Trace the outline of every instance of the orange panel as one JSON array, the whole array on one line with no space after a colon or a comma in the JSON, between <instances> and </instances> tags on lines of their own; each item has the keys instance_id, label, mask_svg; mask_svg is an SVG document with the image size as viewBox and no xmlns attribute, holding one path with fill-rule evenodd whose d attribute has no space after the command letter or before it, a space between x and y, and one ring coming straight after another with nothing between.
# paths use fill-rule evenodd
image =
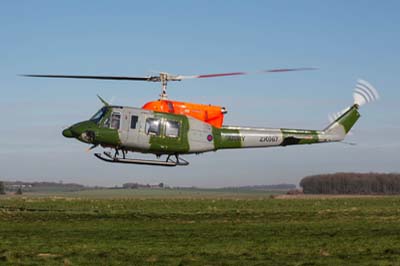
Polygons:
<instances>
[{"instance_id":1,"label":"orange panel","mask_svg":"<svg viewBox=\"0 0 400 266\"><path fill-rule=\"evenodd\" d=\"M220 128L223 123L224 115L226 112L225 108L219 106L182 102L166 100L159 100L146 103L142 108L148 110L185 115L192 117L210 124L216 127Z\"/></svg>"}]
</instances>

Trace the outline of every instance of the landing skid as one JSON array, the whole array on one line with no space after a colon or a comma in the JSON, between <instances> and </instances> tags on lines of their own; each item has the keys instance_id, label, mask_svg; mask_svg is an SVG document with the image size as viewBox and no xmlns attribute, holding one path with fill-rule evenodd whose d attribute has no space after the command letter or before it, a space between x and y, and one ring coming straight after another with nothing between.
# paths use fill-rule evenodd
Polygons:
<instances>
[{"instance_id":1,"label":"landing skid","mask_svg":"<svg viewBox=\"0 0 400 266\"><path fill-rule=\"evenodd\" d=\"M168 155L167 159L165 161L159 160L151 160L139 159L121 158L116 156L112 157L110 153L104 152L102 153L104 154L98 153L93 154L97 157L97 158L106 162L114 163L133 164L151 165L156 166L167 166L171 167L178 166L186 166L190 163L176 155L174 156L175 160L171 159L171 155Z\"/></svg>"}]
</instances>

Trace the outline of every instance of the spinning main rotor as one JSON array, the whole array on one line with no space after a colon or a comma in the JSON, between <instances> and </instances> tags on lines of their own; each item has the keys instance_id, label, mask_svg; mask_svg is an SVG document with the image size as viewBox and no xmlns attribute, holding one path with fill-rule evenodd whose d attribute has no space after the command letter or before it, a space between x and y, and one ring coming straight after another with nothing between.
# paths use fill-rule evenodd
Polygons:
<instances>
[{"instance_id":1,"label":"spinning main rotor","mask_svg":"<svg viewBox=\"0 0 400 266\"><path fill-rule=\"evenodd\" d=\"M209 78L230 76L234 76L252 74L273 73L288 72L297 71L316 70L316 68L282 68L278 69L263 70L255 72L234 72L213 74L193 75L189 76L181 75L172 75L168 73L164 72L159 73L159 75L155 76L140 77L124 76L108 76L86 75L53 75L33 74L21 75L27 77L54 78L61 78L84 79L114 80L140 81L157 82L161 82L161 89L160 100L168 100L167 89L167 83L170 81L179 81L187 79L205 78Z\"/></svg>"}]
</instances>

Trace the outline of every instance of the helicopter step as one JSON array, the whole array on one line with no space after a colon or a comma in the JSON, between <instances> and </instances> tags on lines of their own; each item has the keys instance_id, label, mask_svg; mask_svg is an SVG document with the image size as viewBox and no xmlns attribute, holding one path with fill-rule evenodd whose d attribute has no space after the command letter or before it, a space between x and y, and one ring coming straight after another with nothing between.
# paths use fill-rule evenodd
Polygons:
<instances>
[{"instance_id":1,"label":"helicopter step","mask_svg":"<svg viewBox=\"0 0 400 266\"><path fill-rule=\"evenodd\" d=\"M167 159L165 161L161 160L155 160L137 159L125 158L125 156L122 158L115 156L111 156L111 154L107 152L103 152L103 154L99 153L94 154L97 158L106 162L114 163L135 164L147 165L160 166L166 166L170 167L179 166L185 166L189 165L189 162L181 158L177 155L175 155L175 160L171 159L171 155L168 155ZM105 156L102 155L104 154Z\"/></svg>"}]
</instances>

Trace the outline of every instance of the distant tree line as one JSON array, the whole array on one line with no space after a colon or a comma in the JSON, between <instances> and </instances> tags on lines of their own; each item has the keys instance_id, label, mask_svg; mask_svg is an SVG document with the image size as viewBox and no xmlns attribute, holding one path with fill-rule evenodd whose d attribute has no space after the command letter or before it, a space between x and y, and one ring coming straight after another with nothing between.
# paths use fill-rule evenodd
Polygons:
<instances>
[{"instance_id":1,"label":"distant tree line","mask_svg":"<svg viewBox=\"0 0 400 266\"><path fill-rule=\"evenodd\" d=\"M6 193L6 186L4 182L2 181L0 181L0 195L5 195ZM22 188L20 187L18 187L15 193L15 194L20 195L24 194L22 192Z\"/></svg>"},{"instance_id":2,"label":"distant tree line","mask_svg":"<svg viewBox=\"0 0 400 266\"><path fill-rule=\"evenodd\" d=\"M5 189L5 187L4 182L0 181L0 195L2 195L6 194Z\"/></svg>"},{"instance_id":3,"label":"distant tree line","mask_svg":"<svg viewBox=\"0 0 400 266\"><path fill-rule=\"evenodd\" d=\"M71 183L66 183L58 182L60 183L52 182L32 182L12 181L3 181L5 182L1 182L3 187L5 191L13 192L17 192L20 190L26 192L34 192L57 191L64 191L66 192L71 191L75 191L84 190L85 186L79 184Z\"/></svg>"},{"instance_id":4,"label":"distant tree line","mask_svg":"<svg viewBox=\"0 0 400 266\"><path fill-rule=\"evenodd\" d=\"M124 183L122 186L122 188L126 189L130 189L147 188L165 188L164 183L161 182L161 183L154 185L147 184L131 183Z\"/></svg>"},{"instance_id":5,"label":"distant tree line","mask_svg":"<svg viewBox=\"0 0 400 266\"><path fill-rule=\"evenodd\" d=\"M308 176L303 178L300 182L300 184L305 194L400 194L400 174L365 173L337 173L333 174L328 174Z\"/></svg>"}]
</instances>

